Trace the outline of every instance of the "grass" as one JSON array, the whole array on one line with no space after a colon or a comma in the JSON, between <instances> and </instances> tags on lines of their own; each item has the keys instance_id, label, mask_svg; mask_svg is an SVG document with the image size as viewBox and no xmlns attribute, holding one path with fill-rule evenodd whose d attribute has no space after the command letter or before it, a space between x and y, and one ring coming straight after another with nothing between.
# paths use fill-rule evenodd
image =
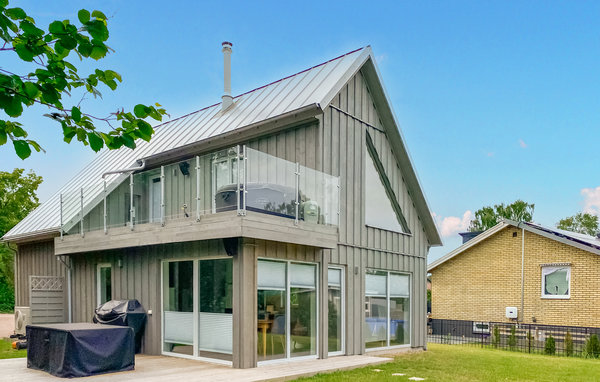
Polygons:
<instances>
[{"instance_id":1,"label":"grass","mask_svg":"<svg viewBox=\"0 0 600 382\"><path fill-rule=\"evenodd\" d=\"M345 381L349 380L372 381L407 381L411 377L419 377L424 378L428 381L458 381L462 382L481 381L600 381L600 360L526 354L501 350L438 344L429 344L426 352L407 353L396 357L393 362L349 371L343 371L326 374L319 374L313 377L301 379L298 381ZM392 376L392 373L402 373L406 376Z\"/></svg>"},{"instance_id":2,"label":"grass","mask_svg":"<svg viewBox=\"0 0 600 382\"><path fill-rule=\"evenodd\" d=\"M27 355L26 350L18 350L12 349L11 345L13 340L2 338L0 338L0 359L17 358L26 357Z\"/></svg>"}]
</instances>

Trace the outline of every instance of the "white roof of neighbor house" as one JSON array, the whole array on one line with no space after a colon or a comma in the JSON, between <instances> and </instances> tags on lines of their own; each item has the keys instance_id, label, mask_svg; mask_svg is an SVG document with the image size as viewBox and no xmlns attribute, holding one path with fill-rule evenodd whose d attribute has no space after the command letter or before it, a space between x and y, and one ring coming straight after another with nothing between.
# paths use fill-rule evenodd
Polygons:
<instances>
[{"instance_id":1,"label":"white roof of neighbor house","mask_svg":"<svg viewBox=\"0 0 600 382\"><path fill-rule=\"evenodd\" d=\"M234 105L223 112L219 103L167 122L155 127L155 134L149 143L138 139L136 149L102 150L93 161L68 182L50 198L4 235L3 240L16 240L48 233L60 232L60 196L71 195L71 203L63 204L63 221L66 222L76 216L80 209L75 199L81 187L85 185L84 206L99 201L103 190L101 175L108 171L136 166L139 160L205 140L211 139L245 127L255 125L311 107L321 110L326 107L352 76L369 60L375 65L371 48L367 46L290 76L234 97ZM413 169L408 153L401 139L401 152L408 158L403 165L410 167L411 173L407 175L407 179L411 179L417 190L412 194L417 196L416 204L420 206L426 229L433 243L441 242L419 182ZM107 189L111 189L122 182L127 174L107 175ZM397 131L393 134L399 134L398 126L395 116L391 115ZM387 107L391 109L387 95L383 94ZM375 66L376 77L382 82Z\"/></svg>"},{"instance_id":2,"label":"white roof of neighbor house","mask_svg":"<svg viewBox=\"0 0 600 382\"><path fill-rule=\"evenodd\" d=\"M511 226L531 232L563 243L569 245L600 255L600 238L593 236L583 234L554 228L549 228L535 223L527 222L516 222L508 219L504 219L495 226L485 231L463 244L459 247L428 265L428 272L486 239L505 228Z\"/></svg>"}]
</instances>

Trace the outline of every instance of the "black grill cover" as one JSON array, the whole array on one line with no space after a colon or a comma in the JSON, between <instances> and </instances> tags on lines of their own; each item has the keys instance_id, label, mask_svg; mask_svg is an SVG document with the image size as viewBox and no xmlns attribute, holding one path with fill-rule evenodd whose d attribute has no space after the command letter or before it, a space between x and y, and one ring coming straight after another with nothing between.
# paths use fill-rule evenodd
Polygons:
<instances>
[{"instance_id":1,"label":"black grill cover","mask_svg":"<svg viewBox=\"0 0 600 382\"><path fill-rule=\"evenodd\" d=\"M90 324L92 323L75 323L73 324L27 325L26 330L28 342L27 357L27 367L48 372L54 376L67 378L88 376L106 373L133 370L135 365L134 342L134 334L132 329L128 327Z\"/></svg>"},{"instance_id":2,"label":"black grill cover","mask_svg":"<svg viewBox=\"0 0 600 382\"><path fill-rule=\"evenodd\" d=\"M139 353L141 349L141 342L144 332L147 317L144 309L138 300L112 300L105 303L96 308L93 320L94 323L109 325L126 326L133 328L135 335L135 352Z\"/></svg>"}]
</instances>

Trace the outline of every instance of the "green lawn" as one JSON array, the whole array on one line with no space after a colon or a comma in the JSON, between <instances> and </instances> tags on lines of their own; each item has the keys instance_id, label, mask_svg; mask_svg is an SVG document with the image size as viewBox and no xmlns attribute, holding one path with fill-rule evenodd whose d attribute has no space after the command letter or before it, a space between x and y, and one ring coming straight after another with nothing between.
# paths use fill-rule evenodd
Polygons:
<instances>
[{"instance_id":1,"label":"green lawn","mask_svg":"<svg viewBox=\"0 0 600 382\"><path fill-rule=\"evenodd\" d=\"M13 340L0 338L0 359L15 358L26 357L26 354L27 356L26 350L18 350L12 349L11 345Z\"/></svg>"},{"instance_id":2,"label":"green lawn","mask_svg":"<svg viewBox=\"0 0 600 382\"><path fill-rule=\"evenodd\" d=\"M316 375L298 381L346 381L350 380L365 381L407 381L411 377L417 377L426 378L426 381L534 381L600 381L600 360L526 354L494 349L485 349L455 345L429 344L427 352L419 352L397 356L393 362L355 370ZM392 373L402 373L406 376L392 376Z\"/></svg>"}]
</instances>

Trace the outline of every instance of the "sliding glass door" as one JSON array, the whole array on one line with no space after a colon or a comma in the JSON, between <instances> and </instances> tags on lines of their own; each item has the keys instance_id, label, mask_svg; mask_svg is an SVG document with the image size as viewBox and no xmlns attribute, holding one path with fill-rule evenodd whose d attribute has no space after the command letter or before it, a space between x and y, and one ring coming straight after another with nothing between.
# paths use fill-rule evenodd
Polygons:
<instances>
[{"instance_id":1,"label":"sliding glass door","mask_svg":"<svg viewBox=\"0 0 600 382\"><path fill-rule=\"evenodd\" d=\"M392 273L387 271L368 270L365 279L365 319L364 332L366 349L410 344L410 296L409 275Z\"/></svg>"},{"instance_id":2,"label":"sliding glass door","mask_svg":"<svg viewBox=\"0 0 600 382\"><path fill-rule=\"evenodd\" d=\"M345 310L344 301L344 273L342 268L330 267L328 270L328 351L329 355L337 355L344 354L344 336Z\"/></svg>"},{"instance_id":3,"label":"sliding glass door","mask_svg":"<svg viewBox=\"0 0 600 382\"><path fill-rule=\"evenodd\" d=\"M317 356L317 264L259 260L257 274L258 287L257 292L258 313L257 328L257 353L259 361L308 356Z\"/></svg>"},{"instance_id":4,"label":"sliding glass door","mask_svg":"<svg viewBox=\"0 0 600 382\"><path fill-rule=\"evenodd\" d=\"M233 328L232 315L233 311L232 302L232 260L228 258L176 261L163 262L163 353L174 354L218 360L231 362L232 358L232 338Z\"/></svg>"}]
</instances>

